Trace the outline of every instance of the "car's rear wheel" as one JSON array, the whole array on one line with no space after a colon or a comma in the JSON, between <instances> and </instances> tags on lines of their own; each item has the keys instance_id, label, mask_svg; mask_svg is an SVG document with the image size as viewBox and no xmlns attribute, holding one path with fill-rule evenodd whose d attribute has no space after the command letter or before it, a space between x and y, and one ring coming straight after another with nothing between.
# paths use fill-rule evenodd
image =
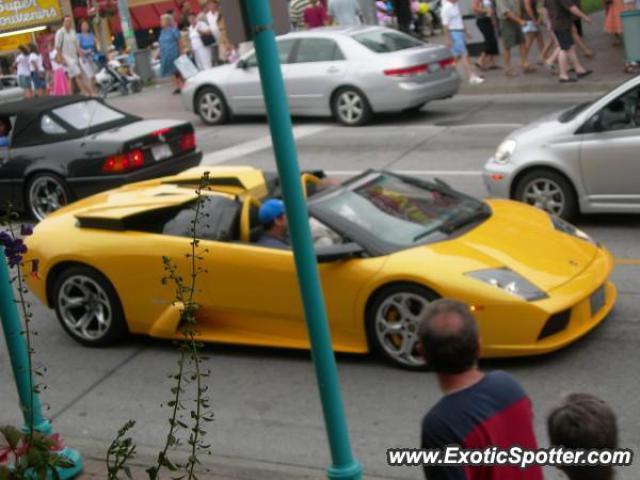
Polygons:
<instances>
[{"instance_id":1,"label":"car's rear wheel","mask_svg":"<svg viewBox=\"0 0 640 480\"><path fill-rule=\"evenodd\" d=\"M121 304L115 290L109 281L100 273L86 266L73 266L62 272L55 282L53 298L55 311L60 322L67 333L76 341L87 346L98 347L111 345L121 339L128 332Z\"/></svg>"},{"instance_id":2,"label":"car's rear wheel","mask_svg":"<svg viewBox=\"0 0 640 480\"><path fill-rule=\"evenodd\" d=\"M360 126L369 122L373 113L366 96L359 90L353 87L344 87L339 90L333 95L332 102L332 111L335 118L344 125L349 126Z\"/></svg>"},{"instance_id":3,"label":"car's rear wheel","mask_svg":"<svg viewBox=\"0 0 640 480\"><path fill-rule=\"evenodd\" d=\"M39 221L43 219L49 214L66 205L70 200L70 194L67 186L64 180L58 175L51 173L40 173L32 177L29 181L26 190L26 201L28 210L32 217Z\"/></svg>"},{"instance_id":4,"label":"car's rear wheel","mask_svg":"<svg viewBox=\"0 0 640 480\"><path fill-rule=\"evenodd\" d=\"M366 326L369 343L373 350L393 365L412 370L421 370L426 368L426 363L419 351L418 346L419 342L418 331L421 314L427 305L438 298L436 294L426 288L413 284L396 284L384 288L378 292L368 308L366 316Z\"/></svg>"},{"instance_id":5,"label":"car's rear wheel","mask_svg":"<svg viewBox=\"0 0 640 480\"><path fill-rule=\"evenodd\" d=\"M526 203L568 220L571 220L578 212L577 199L573 187L564 176L554 171L542 169L537 169L525 174L518 182L516 186L514 196L516 200Z\"/></svg>"},{"instance_id":6,"label":"car's rear wheel","mask_svg":"<svg viewBox=\"0 0 640 480\"><path fill-rule=\"evenodd\" d=\"M196 105L197 113L205 124L210 125L220 125L226 123L229 117L229 108L223 95L216 87L206 87L198 92L196 99Z\"/></svg>"}]
</instances>

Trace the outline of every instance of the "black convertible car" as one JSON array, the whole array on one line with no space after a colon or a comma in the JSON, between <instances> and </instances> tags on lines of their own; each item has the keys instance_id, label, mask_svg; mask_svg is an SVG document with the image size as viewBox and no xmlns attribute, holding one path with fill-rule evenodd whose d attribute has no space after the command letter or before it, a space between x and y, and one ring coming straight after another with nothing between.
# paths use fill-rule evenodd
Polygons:
<instances>
[{"instance_id":1,"label":"black convertible car","mask_svg":"<svg viewBox=\"0 0 640 480\"><path fill-rule=\"evenodd\" d=\"M127 183L178 173L200 163L203 154L197 150L193 126L187 122L171 120L147 120L115 109L98 99L76 96L63 97L47 97L11 102L0 105L0 143L9 146L0 146L0 205L9 200L15 209L26 211L38 220L71 201Z\"/></svg>"}]
</instances>

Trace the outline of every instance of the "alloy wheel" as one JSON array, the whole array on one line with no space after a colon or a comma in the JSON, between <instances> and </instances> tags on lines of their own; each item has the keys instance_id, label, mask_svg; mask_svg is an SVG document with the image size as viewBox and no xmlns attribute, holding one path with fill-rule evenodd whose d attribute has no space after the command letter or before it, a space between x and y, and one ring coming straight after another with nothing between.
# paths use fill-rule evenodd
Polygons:
<instances>
[{"instance_id":1,"label":"alloy wheel","mask_svg":"<svg viewBox=\"0 0 640 480\"><path fill-rule=\"evenodd\" d=\"M29 188L29 193L28 197L32 212L38 221L42 220L49 214L57 210L68 203L67 194L63 186L58 179L47 175L43 175L34 179Z\"/></svg>"},{"instance_id":2,"label":"alloy wheel","mask_svg":"<svg viewBox=\"0 0 640 480\"><path fill-rule=\"evenodd\" d=\"M427 299L420 295L408 292L401 292L388 296L379 306L375 315L375 332L379 344L391 359L401 364L413 367L424 366L425 362L418 351L419 336L418 331L420 315L428 303Z\"/></svg>"},{"instance_id":3,"label":"alloy wheel","mask_svg":"<svg viewBox=\"0 0 640 480\"><path fill-rule=\"evenodd\" d=\"M337 102L337 108L338 114L343 122L349 124L356 124L361 120L365 110L364 100L358 93L350 90L340 93Z\"/></svg>"},{"instance_id":4,"label":"alloy wheel","mask_svg":"<svg viewBox=\"0 0 640 480\"><path fill-rule=\"evenodd\" d=\"M565 194L561 187L554 181L548 178L538 178L529 182L525 187L523 191L523 201L528 204L536 207L556 215L560 215L565 207Z\"/></svg>"},{"instance_id":5,"label":"alloy wheel","mask_svg":"<svg viewBox=\"0 0 640 480\"><path fill-rule=\"evenodd\" d=\"M208 123L217 123L223 115L223 106L221 98L216 94L212 92L208 92L203 94L200 100L199 109L200 113Z\"/></svg>"},{"instance_id":6,"label":"alloy wheel","mask_svg":"<svg viewBox=\"0 0 640 480\"><path fill-rule=\"evenodd\" d=\"M66 279L60 287L57 300L60 317L68 329L81 340L90 341L98 340L108 332L112 322L112 310L107 293L97 282L85 275L75 275Z\"/></svg>"}]
</instances>

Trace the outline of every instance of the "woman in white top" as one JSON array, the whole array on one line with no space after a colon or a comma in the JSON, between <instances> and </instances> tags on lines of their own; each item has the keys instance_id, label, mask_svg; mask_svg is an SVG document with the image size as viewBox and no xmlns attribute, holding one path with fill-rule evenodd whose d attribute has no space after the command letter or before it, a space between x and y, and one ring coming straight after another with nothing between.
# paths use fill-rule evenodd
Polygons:
<instances>
[{"instance_id":1,"label":"woman in white top","mask_svg":"<svg viewBox=\"0 0 640 480\"><path fill-rule=\"evenodd\" d=\"M201 20L199 16L192 12L188 15L189 25L189 36L191 47L195 60L197 66L199 70L204 70L212 67L212 51L209 46L205 46L202 40L202 35L212 35L206 22Z\"/></svg>"},{"instance_id":2,"label":"woman in white top","mask_svg":"<svg viewBox=\"0 0 640 480\"><path fill-rule=\"evenodd\" d=\"M44 66L42 57L36 45L32 44L30 47L31 52L29 56L32 83L34 89L37 93L38 96L46 96L46 72Z\"/></svg>"},{"instance_id":3,"label":"woman in white top","mask_svg":"<svg viewBox=\"0 0 640 480\"><path fill-rule=\"evenodd\" d=\"M18 84L24 91L25 98L32 98L32 85L30 64L29 57L29 51L27 47L23 45L18 47L20 52L17 56L14 62L14 66L16 67L16 73L18 77Z\"/></svg>"},{"instance_id":4,"label":"woman in white top","mask_svg":"<svg viewBox=\"0 0 640 480\"><path fill-rule=\"evenodd\" d=\"M50 94L54 96L62 96L69 95L69 83L65 71L64 65L63 65L56 60L59 58L58 53L54 46L54 41L52 40L49 45L49 55L51 66L51 79Z\"/></svg>"}]
</instances>

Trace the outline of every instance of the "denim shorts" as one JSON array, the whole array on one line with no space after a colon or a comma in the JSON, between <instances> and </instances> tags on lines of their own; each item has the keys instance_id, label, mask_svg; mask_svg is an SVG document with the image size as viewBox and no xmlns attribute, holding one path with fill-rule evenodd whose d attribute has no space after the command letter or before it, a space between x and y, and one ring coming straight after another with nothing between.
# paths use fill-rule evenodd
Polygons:
<instances>
[{"instance_id":1,"label":"denim shorts","mask_svg":"<svg viewBox=\"0 0 640 480\"><path fill-rule=\"evenodd\" d=\"M31 76L23 75L19 75L18 78L18 86L24 89L31 89L32 87L32 83Z\"/></svg>"},{"instance_id":2,"label":"denim shorts","mask_svg":"<svg viewBox=\"0 0 640 480\"><path fill-rule=\"evenodd\" d=\"M465 32L461 30L453 30L449 32L451 43L451 47L450 49L452 54L457 57L467 54L466 41L465 36Z\"/></svg>"},{"instance_id":3,"label":"denim shorts","mask_svg":"<svg viewBox=\"0 0 640 480\"><path fill-rule=\"evenodd\" d=\"M31 72L31 78L34 89L38 90L45 89L46 87L45 72Z\"/></svg>"}]
</instances>

